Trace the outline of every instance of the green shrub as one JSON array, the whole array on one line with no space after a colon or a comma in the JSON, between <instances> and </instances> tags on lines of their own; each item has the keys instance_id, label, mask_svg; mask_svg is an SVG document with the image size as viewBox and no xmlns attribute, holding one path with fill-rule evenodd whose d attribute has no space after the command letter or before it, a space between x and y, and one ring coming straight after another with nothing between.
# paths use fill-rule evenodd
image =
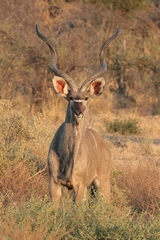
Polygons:
<instances>
[{"instance_id":1,"label":"green shrub","mask_svg":"<svg viewBox=\"0 0 160 240\"><path fill-rule=\"evenodd\" d=\"M0 176L6 175L5 174L5 172L11 167L13 168L16 164L18 160L23 159L24 153L24 149L25 147L23 143L24 143L24 139L28 140L29 136L25 126L24 127L23 118L19 113L13 112L11 111L12 107L12 105L9 101L1 100L0 103L0 133L1 131L0 138Z\"/></svg>"},{"instance_id":2,"label":"green shrub","mask_svg":"<svg viewBox=\"0 0 160 240\"><path fill-rule=\"evenodd\" d=\"M145 6L149 4L149 1L148 3L144 0L82 0L86 3L102 3L109 7L110 7L114 10L119 10L127 12L133 10L141 9Z\"/></svg>"},{"instance_id":3,"label":"green shrub","mask_svg":"<svg viewBox=\"0 0 160 240\"><path fill-rule=\"evenodd\" d=\"M136 119L132 119L131 118L122 120L116 119L112 120L114 121L106 120L105 121L106 130L111 133L119 133L123 135L134 134L140 134L140 129L138 121Z\"/></svg>"},{"instance_id":4,"label":"green shrub","mask_svg":"<svg viewBox=\"0 0 160 240\"><path fill-rule=\"evenodd\" d=\"M0 229L2 238L7 240L12 239L36 239L34 240L43 239L49 240L54 239L64 239L62 240L75 239L122 239L126 240L131 239L159 239L160 235L160 218L159 214L147 217L146 213L135 215L129 208L108 206L100 199L97 201L90 202L86 201L78 206L74 204L67 202L63 199L64 203L59 210L55 210L52 202L51 204L46 196L43 200L33 198L25 202L20 206L13 205L8 207L2 215L0 222Z\"/></svg>"},{"instance_id":5,"label":"green shrub","mask_svg":"<svg viewBox=\"0 0 160 240\"><path fill-rule=\"evenodd\" d=\"M160 113L160 105L158 104L154 104L151 109L151 115L154 116L159 115Z\"/></svg>"}]
</instances>

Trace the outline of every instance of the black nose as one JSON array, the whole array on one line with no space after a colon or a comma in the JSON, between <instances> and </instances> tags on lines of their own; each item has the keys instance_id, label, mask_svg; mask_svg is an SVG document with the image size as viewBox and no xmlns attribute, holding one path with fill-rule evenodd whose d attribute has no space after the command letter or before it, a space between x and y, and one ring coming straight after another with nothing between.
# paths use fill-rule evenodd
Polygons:
<instances>
[{"instance_id":1,"label":"black nose","mask_svg":"<svg viewBox=\"0 0 160 240\"><path fill-rule=\"evenodd\" d=\"M77 117L82 117L82 111L79 109L78 109L74 111L74 116Z\"/></svg>"}]
</instances>

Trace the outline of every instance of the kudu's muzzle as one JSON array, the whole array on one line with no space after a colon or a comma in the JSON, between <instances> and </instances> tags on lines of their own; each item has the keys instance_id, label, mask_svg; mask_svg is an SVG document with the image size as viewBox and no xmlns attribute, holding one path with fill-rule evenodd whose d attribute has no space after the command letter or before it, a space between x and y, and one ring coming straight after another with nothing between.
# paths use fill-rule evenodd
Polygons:
<instances>
[{"instance_id":1,"label":"kudu's muzzle","mask_svg":"<svg viewBox=\"0 0 160 240\"><path fill-rule=\"evenodd\" d=\"M77 103L75 100L74 105L73 113L77 124L79 124L79 123L83 116L84 109L83 102L81 102L77 101Z\"/></svg>"}]
</instances>

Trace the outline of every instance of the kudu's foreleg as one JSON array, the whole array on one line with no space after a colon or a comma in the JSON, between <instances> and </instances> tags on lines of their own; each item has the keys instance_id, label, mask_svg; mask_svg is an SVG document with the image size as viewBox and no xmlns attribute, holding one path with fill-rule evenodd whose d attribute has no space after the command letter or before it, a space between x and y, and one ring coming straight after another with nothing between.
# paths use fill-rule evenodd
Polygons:
<instances>
[{"instance_id":1,"label":"kudu's foreleg","mask_svg":"<svg viewBox=\"0 0 160 240\"><path fill-rule=\"evenodd\" d=\"M61 185L54 182L54 180L52 176L50 176L49 185L49 190L50 196L52 201L54 202L55 206L56 207L58 208L60 204L61 192Z\"/></svg>"},{"instance_id":2,"label":"kudu's foreleg","mask_svg":"<svg viewBox=\"0 0 160 240\"><path fill-rule=\"evenodd\" d=\"M82 185L78 185L75 189L75 193L74 200L76 203L79 203L85 199L87 192L87 187L86 187Z\"/></svg>"},{"instance_id":3,"label":"kudu's foreleg","mask_svg":"<svg viewBox=\"0 0 160 240\"><path fill-rule=\"evenodd\" d=\"M110 201L110 174L108 173L99 177L99 191L101 195L104 199L105 200L108 202Z\"/></svg>"}]
</instances>

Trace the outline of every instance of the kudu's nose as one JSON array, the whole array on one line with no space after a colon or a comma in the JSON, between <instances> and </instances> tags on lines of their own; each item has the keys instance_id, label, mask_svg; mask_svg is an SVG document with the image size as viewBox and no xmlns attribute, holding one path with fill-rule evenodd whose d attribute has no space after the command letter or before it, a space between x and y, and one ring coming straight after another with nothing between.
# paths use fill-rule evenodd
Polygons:
<instances>
[{"instance_id":1,"label":"kudu's nose","mask_svg":"<svg viewBox=\"0 0 160 240\"><path fill-rule=\"evenodd\" d=\"M74 116L77 118L81 118L83 115L81 110L79 109L75 110L74 111Z\"/></svg>"}]
</instances>

